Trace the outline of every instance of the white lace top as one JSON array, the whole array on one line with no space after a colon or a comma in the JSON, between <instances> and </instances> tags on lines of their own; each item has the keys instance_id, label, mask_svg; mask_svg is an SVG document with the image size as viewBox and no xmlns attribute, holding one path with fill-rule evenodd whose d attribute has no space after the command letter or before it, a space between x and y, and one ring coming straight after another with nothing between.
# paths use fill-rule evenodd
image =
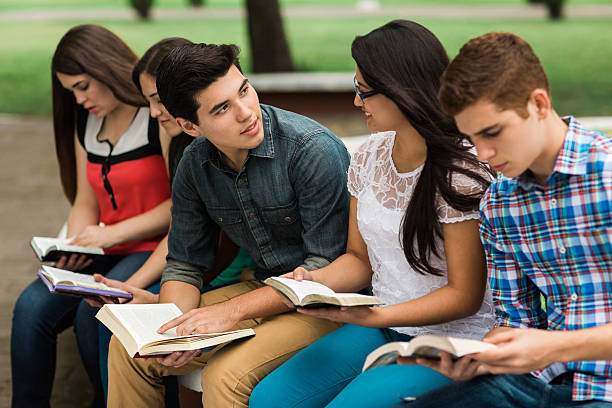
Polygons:
<instances>
[{"instance_id":1,"label":"white lace top","mask_svg":"<svg viewBox=\"0 0 612 408\"><path fill-rule=\"evenodd\" d=\"M366 244L373 273L372 284L374 294L385 304L396 304L424 296L430 292L447 284L447 276L424 275L413 270L406 260L399 238L402 219L423 166L408 173L398 173L391 157L396 132L383 132L373 134L364 142L354 154L348 172L348 187L350 194L357 199L357 218L359 230ZM490 292L488 286L483 303L478 313L466 318L442 324L419 327L393 327L397 331L411 335L431 334L450 335L480 339L493 327L494 316ZM479 211L467 212L460 212L449 206L440 196L437 201L437 211L440 223L450 223L479 218ZM463 175L455 174L453 178L453 184L457 190L466 193L477 190L479 186L475 181ZM430 264L445 272L447 268L442 240L437 243L441 257L431 257Z\"/></svg>"}]
</instances>

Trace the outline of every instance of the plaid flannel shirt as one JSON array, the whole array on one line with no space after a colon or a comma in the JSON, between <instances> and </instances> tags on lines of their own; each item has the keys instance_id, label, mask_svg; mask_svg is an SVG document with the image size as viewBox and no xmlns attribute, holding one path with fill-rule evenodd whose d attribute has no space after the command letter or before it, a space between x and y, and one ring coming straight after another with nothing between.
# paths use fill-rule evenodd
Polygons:
<instances>
[{"instance_id":1,"label":"plaid flannel shirt","mask_svg":"<svg viewBox=\"0 0 612 408\"><path fill-rule=\"evenodd\" d=\"M486 192L480 205L481 215L480 232L486 254L492 294L496 310L496 326L558 330L576 330L612 323L612 247L610 241L612 230L612 142L609 136L583 128L573 117L564 118L569 128L552 173L543 185L538 184L529 171L516 178L499 177ZM557 374L568 370L575 371L572 399L577 401L595 399L612 401L612 361L582 361L553 365L532 374L548 382ZM546 297L546 308L542 307L540 292Z\"/></svg>"}]
</instances>

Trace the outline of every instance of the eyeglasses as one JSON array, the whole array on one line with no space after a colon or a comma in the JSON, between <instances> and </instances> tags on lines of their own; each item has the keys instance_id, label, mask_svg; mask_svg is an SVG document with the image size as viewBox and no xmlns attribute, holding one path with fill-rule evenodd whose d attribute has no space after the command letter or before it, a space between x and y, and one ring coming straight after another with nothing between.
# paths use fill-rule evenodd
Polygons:
<instances>
[{"instance_id":1,"label":"eyeglasses","mask_svg":"<svg viewBox=\"0 0 612 408\"><path fill-rule=\"evenodd\" d=\"M381 92L375 90L366 92L360 92L359 89L359 84L356 78L356 76L355 75L353 80L354 90L356 94L360 99L362 103L365 103L365 99L372 96L379 94Z\"/></svg>"},{"instance_id":2,"label":"eyeglasses","mask_svg":"<svg viewBox=\"0 0 612 408\"><path fill-rule=\"evenodd\" d=\"M108 140L102 140L109 145L110 149L109 153L102 165L101 173L105 190L109 194L112 206L114 210L118 209L113 190L107 176L110 171L110 163L111 155L113 151L114 147Z\"/></svg>"}]
</instances>

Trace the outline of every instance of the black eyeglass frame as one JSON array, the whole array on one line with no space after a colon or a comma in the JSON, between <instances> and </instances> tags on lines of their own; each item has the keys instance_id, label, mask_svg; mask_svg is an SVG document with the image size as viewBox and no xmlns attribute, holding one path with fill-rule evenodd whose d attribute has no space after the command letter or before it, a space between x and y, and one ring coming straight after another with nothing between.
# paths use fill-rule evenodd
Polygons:
<instances>
[{"instance_id":1,"label":"black eyeglass frame","mask_svg":"<svg viewBox=\"0 0 612 408\"><path fill-rule=\"evenodd\" d=\"M110 150L108 155L102 164L101 173L104 187L110 198L113 209L116 210L118 209L113 189L108 178L108 174L110 171L110 161L111 157L114 147L109 140L101 140L109 145Z\"/></svg>"},{"instance_id":2,"label":"black eyeglass frame","mask_svg":"<svg viewBox=\"0 0 612 408\"><path fill-rule=\"evenodd\" d=\"M353 81L354 90L357 96L360 98L361 102L365 104L365 99L372 96L379 94L380 94L380 92L375 90L364 92L360 92L359 89L359 84L357 80L355 74Z\"/></svg>"}]
</instances>

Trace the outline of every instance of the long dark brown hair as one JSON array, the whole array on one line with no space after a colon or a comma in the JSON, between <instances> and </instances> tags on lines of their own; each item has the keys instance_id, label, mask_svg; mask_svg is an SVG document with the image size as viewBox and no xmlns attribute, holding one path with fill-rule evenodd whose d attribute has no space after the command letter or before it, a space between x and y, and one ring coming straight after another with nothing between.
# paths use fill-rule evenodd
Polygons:
<instances>
[{"instance_id":1,"label":"long dark brown hair","mask_svg":"<svg viewBox=\"0 0 612 408\"><path fill-rule=\"evenodd\" d=\"M62 37L54 53L51 64L53 117L56 151L60 169L60 175L65 195L72 205L76 195L76 167L74 138L77 114L79 107L72 92L63 88L57 77L57 73L72 75L87 74L106 85L120 102L134 106L146 106L145 100L131 80L132 69L138 59L135 53L116 35L104 27L88 24L73 27Z\"/></svg>"},{"instance_id":2,"label":"long dark brown hair","mask_svg":"<svg viewBox=\"0 0 612 408\"><path fill-rule=\"evenodd\" d=\"M176 37L171 37L159 41L148 49L135 66L132 72L132 81L142 94L140 82L140 76L147 73L154 81L157 78L161 62L166 55L173 49L184 45L193 44L192 42L184 38ZM173 179L176 166L181 157L184 150L195 138L182 132L180 134L172 138L170 144L168 152L168 160L170 179Z\"/></svg>"},{"instance_id":3,"label":"long dark brown hair","mask_svg":"<svg viewBox=\"0 0 612 408\"><path fill-rule=\"evenodd\" d=\"M416 272L441 275L443 271L430 265L430 254L440 255L436 243L437 238L442 239L441 227L436 210L436 197L438 193L451 207L461 211L471 211L477 209L482 194L491 182L476 170L482 168L491 171L469 152L471 145L466 136L460 133L453 119L442 111L437 96L440 85L440 77L449 62L445 49L433 33L415 22L404 20L394 20L363 36L356 37L352 44L352 56L367 84L375 90L393 100L418 133L424 138L427 146L427 156L420 176L413 190L412 197L403 217L400 238L406 259ZM454 173L464 174L478 182L483 189L473 194L462 194L452 187L452 177Z\"/></svg>"}]
</instances>

